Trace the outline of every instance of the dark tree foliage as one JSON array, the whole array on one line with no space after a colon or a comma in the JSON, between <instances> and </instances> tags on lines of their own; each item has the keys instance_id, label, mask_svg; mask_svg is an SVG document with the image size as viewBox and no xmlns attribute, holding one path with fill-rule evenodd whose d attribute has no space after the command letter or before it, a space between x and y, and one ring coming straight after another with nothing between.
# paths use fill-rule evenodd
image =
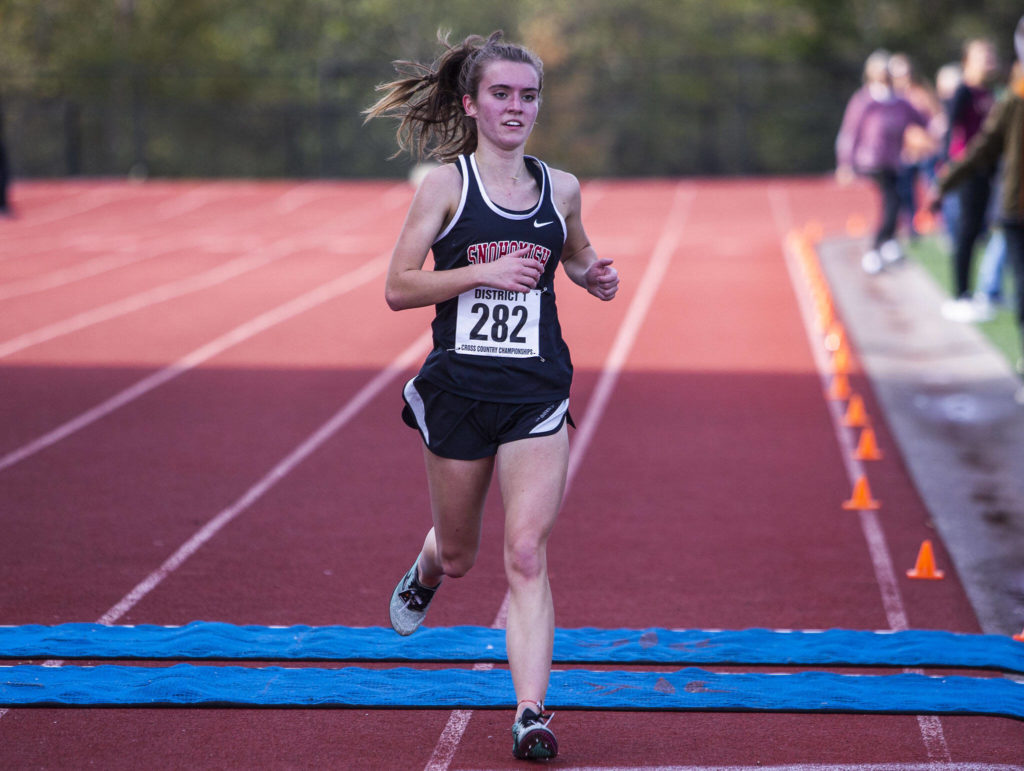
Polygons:
<instances>
[{"instance_id":1,"label":"dark tree foliage","mask_svg":"<svg viewBox=\"0 0 1024 771\"><path fill-rule=\"evenodd\" d=\"M958 57L963 40L976 35L992 37L1007 64L1012 56L1012 31L1022 11L1018 0L651 0L418 0L39 0L0 0L0 98L4 99L5 133L16 172L25 175L100 174L104 175L357 177L406 175L413 160L387 161L393 150L393 126L381 120L364 127L360 111L374 100L374 85L391 77L394 58L430 60L438 53L437 29L449 29L453 39L501 28L542 55L547 74L541 122L529 150L585 176L815 173L831 168L833 140L843 105L858 83L863 59L878 46L909 53L925 76Z\"/></svg>"}]
</instances>

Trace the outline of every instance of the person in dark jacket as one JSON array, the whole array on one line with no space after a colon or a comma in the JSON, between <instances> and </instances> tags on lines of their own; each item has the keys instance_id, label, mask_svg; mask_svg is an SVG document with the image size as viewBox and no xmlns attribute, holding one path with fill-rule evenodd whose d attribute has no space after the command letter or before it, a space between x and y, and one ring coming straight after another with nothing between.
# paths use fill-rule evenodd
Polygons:
<instances>
[{"instance_id":1,"label":"person in dark jacket","mask_svg":"<svg viewBox=\"0 0 1024 771\"><path fill-rule=\"evenodd\" d=\"M1017 324L1024 337L1024 16L1016 27L1014 40L1017 58L1015 77L1004 97L995 104L979 132L968 144L962 157L945 170L931 194L929 202L933 209L939 206L942 198L977 175L994 173L1001 159L998 216L1006 237L1007 259L1013 267ZM1024 403L1024 387L1017 394L1018 402ZM1018 371L1024 368L1018 361Z\"/></svg>"},{"instance_id":2,"label":"person in dark jacket","mask_svg":"<svg viewBox=\"0 0 1024 771\"><path fill-rule=\"evenodd\" d=\"M974 302L970 285L971 270L976 245L987 229L992 169L977 169L962 179L954 194L959 200L959 220L954 230L952 257L953 261L955 286L954 299L943 306L943 314L949 319L967 323L988 320L990 316L983 307ZM991 86L997 71L997 61L994 44L990 40L979 38L965 43L962 65L963 78L948 104L948 126L944 146L944 156L951 163L962 158L970 141L978 133L994 103L994 96Z\"/></svg>"}]
</instances>

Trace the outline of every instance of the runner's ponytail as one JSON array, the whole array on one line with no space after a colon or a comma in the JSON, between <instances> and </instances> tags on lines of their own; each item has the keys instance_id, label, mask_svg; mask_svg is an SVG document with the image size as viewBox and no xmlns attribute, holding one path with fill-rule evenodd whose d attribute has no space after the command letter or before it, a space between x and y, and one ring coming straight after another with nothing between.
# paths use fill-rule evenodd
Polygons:
<instances>
[{"instance_id":1,"label":"runner's ponytail","mask_svg":"<svg viewBox=\"0 0 1024 771\"><path fill-rule=\"evenodd\" d=\"M406 151L417 158L431 157L446 163L477 148L476 122L465 114L462 98L465 94L476 95L484 65L494 59L528 63L536 69L540 85L543 78L543 67L538 57L521 46L500 42L503 32L495 31L487 39L473 34L456 46L449 45L447 33L439 32L438 38L445 50L432 66L404 60L394 62L395 70L403 77L377 86L384 94L376 103L364 111L367 120L379 117L394 117L400 120L396 135L399 148L393 158Z\"/></svg>"}]
</instances>

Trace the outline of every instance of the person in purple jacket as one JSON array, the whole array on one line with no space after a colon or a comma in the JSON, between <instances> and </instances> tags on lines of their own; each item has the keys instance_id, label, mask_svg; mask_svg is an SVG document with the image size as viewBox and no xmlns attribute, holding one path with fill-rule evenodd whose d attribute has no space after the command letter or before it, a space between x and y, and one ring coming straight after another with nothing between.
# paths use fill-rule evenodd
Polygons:
<instances>
[{"instance_id":1,"label":"person in purple jacket","mask_svg":"<svg viewBox=\"0 0 1024 771\"><path fill-rule=\"evenodd\" d=\"M843 185L857 176L870 177L876 184L880 194L881 212L872 247L861 259L865 272L876 274L887 264L895 262L903 256L895 237L899 208L899 173L906 129L914 124L927 129L929 121L904 98L894 93L889 68L890 53L879 50L869 55L864 68L864 85L854 93L847 105L836 142L837 178Z\"/></svg>"}]
</instances>

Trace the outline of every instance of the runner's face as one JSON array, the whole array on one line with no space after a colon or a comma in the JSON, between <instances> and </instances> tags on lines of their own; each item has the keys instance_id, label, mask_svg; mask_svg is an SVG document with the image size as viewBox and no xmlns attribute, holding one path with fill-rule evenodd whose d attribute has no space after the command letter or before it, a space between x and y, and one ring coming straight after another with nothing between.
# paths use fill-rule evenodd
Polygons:
<instances>
[{"instance_id":1,"label":"runner's face","mask_svg":"<svg viewBox=\"0 0 1024 771\"><path fill-rule=\"evenodd\" d=\"M469 116L475 118L479 137L494 144L503 149L512 149L524 145L535 123L539 107L540 98L538 74L531 64L498 60L485 65L476 98L466 95L463 99L464 108Z\"/></svg>"}]
</instances>

